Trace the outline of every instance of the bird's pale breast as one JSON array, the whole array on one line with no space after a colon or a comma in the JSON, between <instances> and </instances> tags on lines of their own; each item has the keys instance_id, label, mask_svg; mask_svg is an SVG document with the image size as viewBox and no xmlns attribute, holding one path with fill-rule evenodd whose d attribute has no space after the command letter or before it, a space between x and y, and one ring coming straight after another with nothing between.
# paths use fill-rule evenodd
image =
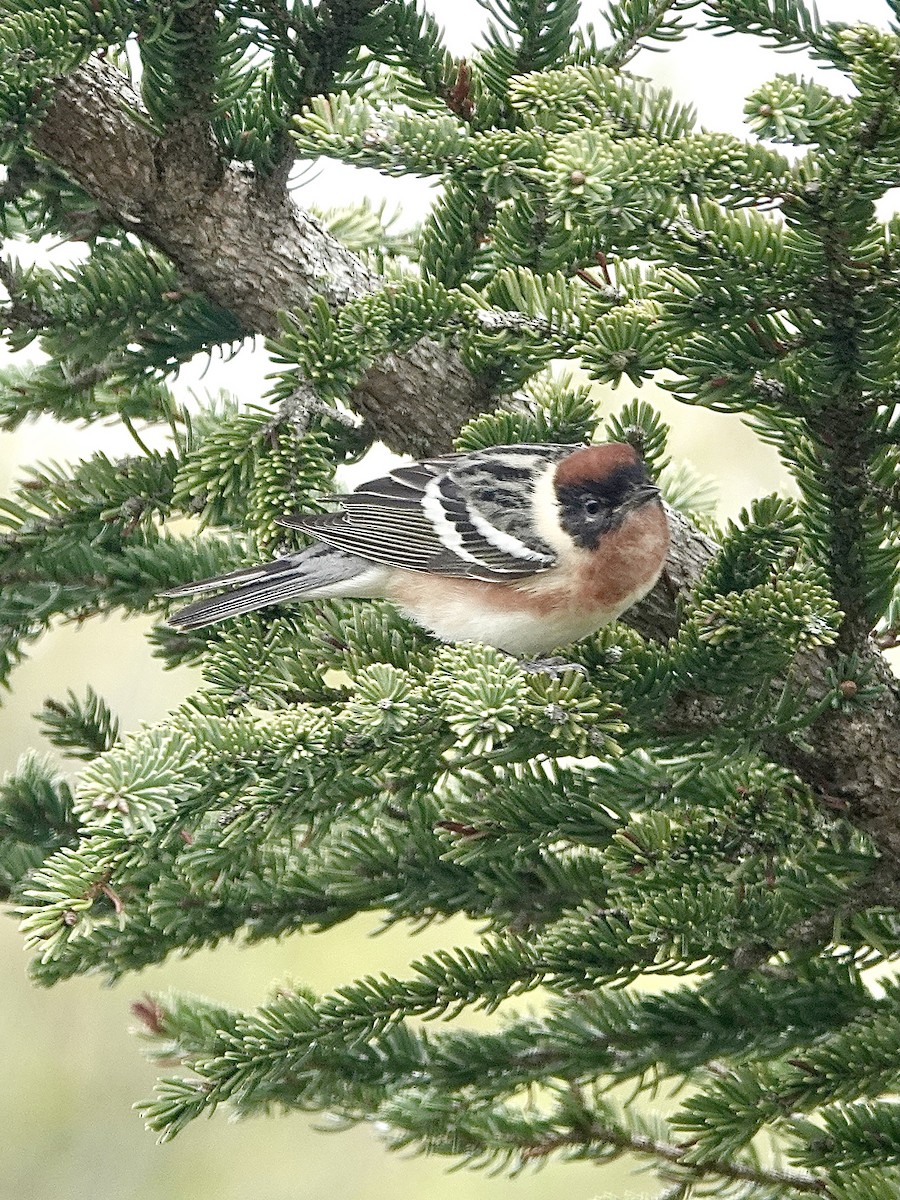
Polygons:
<instances>
[{"instance_id":1,"label":"bird's pale breast","mask_svg":"<svg viewBox=\"0 0 900 1200\"><path fill-rule=\"evenodd\" d=\"M476 641L494 645L513 654L541 654L581 639L617 617L649 591L660 574L668 548L668 527L662 506L654 502L629 514L619 527L606 534L593 554L574 549L562 557L558 566L511 583L495 583L454 576L439 578L415 572L395 571L386 595L443 641Z\"/></svg>"}]
</instances>

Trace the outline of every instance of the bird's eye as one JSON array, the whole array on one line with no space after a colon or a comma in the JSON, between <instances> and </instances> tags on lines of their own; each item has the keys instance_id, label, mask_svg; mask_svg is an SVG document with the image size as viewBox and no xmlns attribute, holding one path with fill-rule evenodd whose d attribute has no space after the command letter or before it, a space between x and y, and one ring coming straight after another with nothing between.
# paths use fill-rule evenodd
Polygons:
<instances>
[{"instance_id":1,"label":"bird's eye","mask_svg":"<svg viewBox=\"0 0 900 1200\"><path fill-rule=\"evenodd\" d=\"M589 516L596 516L601 511L601 505L599 500L592 496L586 496L583 501L583 508L585 513Z\"/></svg>"}]
</instances>

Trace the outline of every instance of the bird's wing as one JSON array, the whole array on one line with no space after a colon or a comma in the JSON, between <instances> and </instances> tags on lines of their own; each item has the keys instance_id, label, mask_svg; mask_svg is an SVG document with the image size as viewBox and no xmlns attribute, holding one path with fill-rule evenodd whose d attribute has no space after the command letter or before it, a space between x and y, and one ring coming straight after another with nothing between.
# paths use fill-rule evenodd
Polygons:
<instances>
[{"instance_id":1,"label":"bird's wing","mask_svg":"<svg viewBox=\"0 0 900 1200\"><path fill-rule=\"evenodd\" d=\"M414 570L497 581L524 577L554 566L557 556L535 528L532 499L537 482L551 466L575 448L563 445L519 445L435 458L399 468L338 498L344 512L286 517L282 523L305 530L330 545L380 564Z\"/></svg>"}]
</instances>

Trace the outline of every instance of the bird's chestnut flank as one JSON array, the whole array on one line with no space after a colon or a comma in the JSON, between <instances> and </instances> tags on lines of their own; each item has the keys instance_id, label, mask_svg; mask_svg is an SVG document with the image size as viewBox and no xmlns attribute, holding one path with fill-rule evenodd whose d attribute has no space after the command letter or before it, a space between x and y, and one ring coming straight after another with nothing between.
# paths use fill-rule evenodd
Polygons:
<instances>
[{"instance_id":1,"label":"bird's chestnut flank","mask_svg":"<svg viewBox=\"0 0 900 1200\"><path fill-rule=\"evenodd\" d=\"M176 628L194 629L283 601L331 598L385 598L442 640L483 642L517 655L539 655L582 638L619 616L652 588L663 568L669 545L668 525L657 487L648 479L643 462L629 444L607 443L584 446L545 444L500 446L480 451L446 455L399 467L339 498L340 512L287 516L282 523L315 536L314 545L274 561L173 589L171 597L218 589L219 595L193 602L170 618Z\"/></svg>"}]
</instances>

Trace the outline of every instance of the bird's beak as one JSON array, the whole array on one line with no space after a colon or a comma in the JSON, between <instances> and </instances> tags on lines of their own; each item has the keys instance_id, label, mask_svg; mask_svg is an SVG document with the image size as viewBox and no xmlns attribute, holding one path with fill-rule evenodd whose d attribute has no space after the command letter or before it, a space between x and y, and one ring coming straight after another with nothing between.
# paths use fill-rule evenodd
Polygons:
<instances>
[{"instance_id":1,"label":"bird's beak","mask_svg":"<svg viewBox=\"0 0 900 1200\"><path fill-rule=\"evenodd\" d=\"M649 482L635 487L628 495L625 501L626 506L630 509L635 509L651 501L659 498L660 494L660 490L658 486Z\"/></svg>"}]
</instances>

